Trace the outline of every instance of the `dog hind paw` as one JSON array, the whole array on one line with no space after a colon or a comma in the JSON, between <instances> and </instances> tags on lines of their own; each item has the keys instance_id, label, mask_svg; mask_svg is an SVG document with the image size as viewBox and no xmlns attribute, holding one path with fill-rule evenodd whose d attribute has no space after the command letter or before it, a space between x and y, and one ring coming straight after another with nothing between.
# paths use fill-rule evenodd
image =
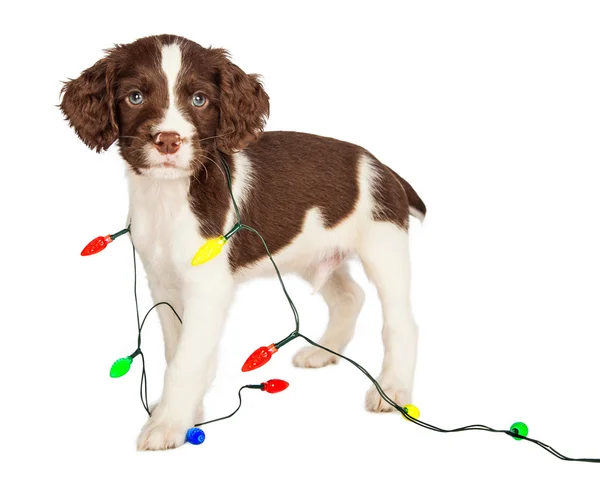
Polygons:
<instances>
[{"instance_id":1,"label":"dog hind paw","mask_svg":"<svg viewBox=\"0 0 600 479\"><path fill-rule=\"evenodd\" d=\"M376 388L373 385L368 391L366 395L365 406L368 411L377 412L388 412L397 411L397 409L388 403L380 394ZM400 406L403 406L411 403L411 391L398 385L391 385L384 382L380 384L385 394L394 402Z\"/></svg>"},{"instance_id":2,"label":"dog hind paw","mask_svg":"<svg viewBox=\"0 0 600 479\"><path fill-rule=\"evenodd\" d=\"M332 364L338 363L339 359L337 356L319 348L312 346L311 346L300 349L294 356L292 361L294 366L305 368L320 368Z\"/></svg>"}]
</instances>

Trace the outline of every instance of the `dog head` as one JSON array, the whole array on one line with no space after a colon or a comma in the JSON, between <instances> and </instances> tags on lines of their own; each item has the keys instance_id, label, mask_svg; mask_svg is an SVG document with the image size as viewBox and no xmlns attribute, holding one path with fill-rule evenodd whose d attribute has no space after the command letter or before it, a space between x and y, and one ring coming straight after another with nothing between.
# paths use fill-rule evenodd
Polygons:
<instances>
[{"instance_id":1,"label":"dog head","mask_svg":"<svg viewBox=\"0 0 600 479\"><path fill-rule=\"evenodd\" d=\"M256 75L248 75L230 61L227 52L221 49L204 48L186 39L169 34L143 38L129 44L116 46L106 51L107 55L82 73L80 77L65 83L60 108L80 139L89 147L99 152L117 142L122 156L134 173L159 178L176 178L190 175L205 162L215 161L218 150L227 154L243 149L260 136L269 113L269 99Z\"/></svg>"}]
</instances>

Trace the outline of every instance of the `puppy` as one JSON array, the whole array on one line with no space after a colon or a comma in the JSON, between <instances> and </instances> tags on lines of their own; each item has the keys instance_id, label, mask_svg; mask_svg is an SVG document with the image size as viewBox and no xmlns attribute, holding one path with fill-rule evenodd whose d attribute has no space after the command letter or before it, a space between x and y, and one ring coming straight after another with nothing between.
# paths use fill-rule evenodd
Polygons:
<instances>
[{"instance_id":1,"label":"puppy","mask_svg":"<svg viewBox=\"0 0 600 479\"><path fill-rule=\"evenodd\" d=\"M60 108L80 139L98 153L116 143L126 164L130 198L131 236L145 268L154 302L167 301L182 315L182 326L167 307L159 311L167 363L162 397L138 437L138 450L154 450L178 447L184 442L186 430L201 419L203 397L214 377L218 344L237 283L274 272L259 238L244 229L234 235L217 258L194 268L190 260L205 240L225 234L237 223L221 161L225 161L231 171L233 194L239 206L243 222L261 232L282 273L296 273L318 289L329 307L329 324L319 343L340 353L351 339L364 298L363 289L350 277L345 260L356 255L378 290L384 316L383 339L386 353L378 380L387 394L399 404L410 403L417 348L417 328L412 315L409 294L410 270L408 244L409 213L423 220L427 209L412 186L362 148L349 143L299 132L262 132L269 113L269 98L256 75L248 75L233 63L225 50L203 47L187 39L171 35L149 37L109 49L105 57L64 85ZM336 356L310 346L299 351L292 361L299 367L321 367L338 361ZM392 410L372 387L366 395L366 408L375 412Z\"/></svg>"}]
</instances>

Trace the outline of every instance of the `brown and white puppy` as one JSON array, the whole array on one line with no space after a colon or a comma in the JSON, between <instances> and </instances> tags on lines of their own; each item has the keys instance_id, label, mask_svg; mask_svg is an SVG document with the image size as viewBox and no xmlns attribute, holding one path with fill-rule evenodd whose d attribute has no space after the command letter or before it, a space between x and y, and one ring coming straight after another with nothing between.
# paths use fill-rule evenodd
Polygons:
<instances>
[{"instance_id":1,"label":"brown and white puppy","mask_svg":"<svg viewBox=\"0 0 600 479\"><path fill-rule=\"evenodd\" d=\"M96 152L107 149L116 142L127 165L130 199L131 235L146 270L154 301L169 301L183 317L182 327L167 308L159 312L164 336L167 367L162 397L138 438L138 449L166 449L183 444L186 430L201 418L203 396L214 377L216 353L226 315L237 284L249 278L274 273L259 238L244 230L233 236L222 254L204 265L191 267L191 258L206 239L225 234L236 222L220 159L228 163L233 179L233 193L240 207L244 223L257 229L264 237L282 273L297 273L319 289L330 309L329 324L320 344L341 352L351 338L364 298L363 290L349 275L345 260L356 255L377 288L383 306L385 355L379 381L388 395L400 404L410 403L418 335L410 307L408 233L409 213L423 219L426 207L410 185L361 147L332 139L295 132L262 132L269 112L269 99L256 75L248 75L230 61L225 50L206 48L178 36L162 35L142 39L110 49L105 57L64 86L61 109L81 140ZM293 364L302 367L321 367L337 361L335 356L311 347L298 351ZM390 409L373 387L366 395L367 408L376 412Z\"/></svg>"}]
</instances>

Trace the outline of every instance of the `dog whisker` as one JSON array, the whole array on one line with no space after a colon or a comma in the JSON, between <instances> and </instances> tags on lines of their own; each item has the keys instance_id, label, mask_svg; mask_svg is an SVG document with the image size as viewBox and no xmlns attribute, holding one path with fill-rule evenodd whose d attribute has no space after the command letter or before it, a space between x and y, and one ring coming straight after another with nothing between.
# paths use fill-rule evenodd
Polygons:
<instances>
[{"instance_id":1,"label":"dog whisker","mask_svg":"<svg viewBox=\"0 0 600 479\"><path fill-rule=\"evenodd\" d=\"M133 136L127 136L123 135L118 137L120 138L118 139L122 139L123 138L136 140L143 141L141 138Z\"/></svg>"},{"instance_id":2,"label":"dog whisker","mask_svg":"<svg viewBox=\"0 0 600 479\"><path fill-rule=\"evenodd\" d=\"M217 135L200 139L194 141L196 141L201 142L212 139L221 138L234 132L228 132L220 135Z\"/></svg>"},{"instance_id":3,"label":"dog whisker","mask_svg":"<svg viewBox=\"0 0 600 479\"><path fill-rule=\"evenodd\" d=\"M221 173L226 180L226 176L225 173L220 165L213 159L205 155L199 154L199 156L206 159L210 161L217 166L218 169ZM206 169L206 166L203 167ZM208 176L208 171L207 174Z\"/></svg>"}]
</instances>

